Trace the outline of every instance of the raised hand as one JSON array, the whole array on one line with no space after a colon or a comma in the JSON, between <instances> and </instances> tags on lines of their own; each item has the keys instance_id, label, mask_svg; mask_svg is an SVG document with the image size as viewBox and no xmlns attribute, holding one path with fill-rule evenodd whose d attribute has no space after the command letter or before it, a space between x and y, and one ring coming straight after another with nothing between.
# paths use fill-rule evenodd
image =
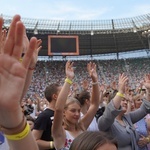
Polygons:
<instances>
[{"instance_id":1,"label":"raised hand","mask_svg":"<svg viewBox=\"0 0 150 150\"><path fill-rule=\"evenodd\" d=\"M0 55L3 51L2 42L2 31L3 19L4 18L0 17Z\"/></svg>"},{"instance_id":2,"label":"raised hand","mask_svg":"<svg viewBox=\"0 0 150 150\"><path fill-rule=\"evenodd\" d=\"M73 62L69 61L67 61L65 69L66 75L71 81L74 77L74 71L73 66Z\"/></svg>"},{"instance_id":3,"label":"raised hand","mask_svg":"<svg viewBox=\"0 0 150 150\"><path fill-rule=\"evenodd\" d=\"M31 38L28 49L23 59L22 63L18 62L22 52L23 42L23 34L24 26L22 22L20 20L20 16L16 15L13 19L9 30L8 35L4 44L4 53L0 55L0 107L0 125L1 125L8 128L10 127L12 128L17 126L19 121L22 120L22 116L21 112L20 101L24 86L26 78L28 68L31 61L32 56L36 46L36 38ZM2 18L0 18L0 34L2 29ZM1 34L0 35L0 39L2 38L2 34ZM10 118L8 119L3 119L5 118Z\"/></svg>"},{"instance_id":4,"label":"raised hand","mask_svg":"<svg viewBox=\"0 0 150 150\"><path fill-rule=\"evenodd\" d=\"M3 49L4 51L5 40L6 42L7 30L5 29L3 29L1 34L0 45L0 54L3 54L4 53Z\"/></svg>"},{"instance_id":5,"label":"raised hand","mask_svg":"<svg viewBox=\"0 0 150 150\"><path fill-rule=\"evenodd\" d=\"M123 73L124 74L120 74L119 77L118 90L120 93L124 93L125 91L125 87L128 80L128 77Z\"/></svg>"},{"instance_id":6,"label":"raised hand","mask_svg":"<svg viewBox=\"0 0 150 150\"><path fill-rule=\"evenodd\" d=\"M149 74L145 76L143 84L146 88L149 93L150 91L150 74Z\"/></svg>"},{"instance_id":7,"label":"raised hand","mask_svg":"<svg viewBox=\"0 0 150 150\"><path fill-rule=\"evenodd\" d=\"M36 42L36 46L31 60L29 68L33 69L34 68L35 68L37 62L38 54L42 47L43 46L40 46L42 42L41 38L40 40L39 38ZM26 52L29 46L29 40L26 34L26 30L24 30L23 37L23 53L27 53Z\"/></svg>"},{"instance_id":8,"label":"raised hand","mask_svg":"<svg viewBox=\"0 0 150 150\"><path fill-rule=\"evenodd\" d=\"M19 15L15 15L13 18L13 19L10 25L8 33L6 39L4 47L4 53L9 55L11 55L9 56L14 55L12 56L19 60L21 56L23 47L23 34L24 26L20 20L21 19Z\"/></svg>"},{"instance_id":9,"label":"raised hand","mask_svg":"<svg viewBox=\"0 0 150 150\"><path fill-rule=\"evenodd\" d=\"M87 81L86 79L82 81L82 88L86 90L88 90L89 84L88 79Z\"/></svg>"},{"instance_id":10,"label":"raised hand","mask_svg":"<svg viewBox=\"0 0 150 150\"><path fill-rule=\"evenodd\" d=\"M92 78L93 82L97 82L98 78L97 72L96 69L96 64L91 62L87 64L87 69L90 77Z\"/></svg>"},{"instance_id":11,"label":"raised hand","mask_svg":"<svg viewBox=\"0 0 150 150\"><path fill-rule=\"evenodd\" d=\"M141 135L139 136L141 136L138 142L139 147L141 147L141 148L146 146L148 143L148 142L145 136Z\"/></svg>"}]
</instances>

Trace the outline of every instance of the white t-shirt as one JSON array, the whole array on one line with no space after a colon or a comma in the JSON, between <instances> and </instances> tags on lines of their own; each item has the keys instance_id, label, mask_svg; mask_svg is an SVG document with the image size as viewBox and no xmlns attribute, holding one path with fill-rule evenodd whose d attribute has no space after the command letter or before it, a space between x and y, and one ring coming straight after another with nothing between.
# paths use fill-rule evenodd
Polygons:
<instances>
[{"instance_id":1,"label":"white t-shirt","mask_svg":"<svg viewBox=\"0 0 150 150\"><path fill-rule=\"evenodd\" d=\"M0 144L0 150L10 150L9 147L8 143L6 138L5 137L4 143Z\"/></svg>"},{"instance_id":2,"label":"white t-shirt","mask_svg":"<svg viewBox=\"0 0 150 150\"><path fill-rule=\"evenodd\" d=\"M92 121L87 130L88 131L99 131L98 125L95 117L94 117ZM81 119L83 117L83 113L81 113Z\"/></svg>"}]
</instances>

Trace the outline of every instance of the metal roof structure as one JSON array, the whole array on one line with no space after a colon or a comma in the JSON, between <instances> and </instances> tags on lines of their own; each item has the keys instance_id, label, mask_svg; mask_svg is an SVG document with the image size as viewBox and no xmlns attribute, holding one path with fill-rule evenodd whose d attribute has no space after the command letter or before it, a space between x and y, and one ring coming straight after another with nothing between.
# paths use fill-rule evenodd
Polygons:
<instances>
[{"instance_id":1,"label":"metal roof structure","mask_svg":"<svg viewBox=\"0 0 150 150\"><path fill-rule=\"evenodd\" d=\"M22 20L25 25L27 30L27 34L29 38L33 36L36 36L39 40L39 38L43 40L42 46L42 50L41 50L39 55L42 56L47 56L48 54L48 35L78 35L79 37L79 51L80 55L92 55L97 54L116 53L129 51L145 49L149 49L148 40L147 36L146 35L147 31L150 31L150 14L147 14L143 15L130 18L115 19L107 20L54 20L23 18L22 19ZM4 21L4 25L5 27L9 27L12 17L3 15Z\"/></svg>"}]
</instances>

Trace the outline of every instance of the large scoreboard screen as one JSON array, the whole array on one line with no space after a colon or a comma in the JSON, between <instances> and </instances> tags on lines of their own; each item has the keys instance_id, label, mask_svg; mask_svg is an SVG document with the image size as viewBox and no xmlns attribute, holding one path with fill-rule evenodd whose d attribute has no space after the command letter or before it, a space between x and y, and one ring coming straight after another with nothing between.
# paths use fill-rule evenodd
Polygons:
<instances>
[{"instance_id":1,"label":"large scoreboard screen","mask_svg":"<svg viewBox=\"0 0 150 150\"><path fill-rule=\"evenodd\" d=\"M50 56L57 55L64 55L62 56L66 55L64 56L71 55L79 55L79 45L78 36L69 36L53 35L49 35L48 38L48 55L52 55Z\"/></svg>"}]
</instances>

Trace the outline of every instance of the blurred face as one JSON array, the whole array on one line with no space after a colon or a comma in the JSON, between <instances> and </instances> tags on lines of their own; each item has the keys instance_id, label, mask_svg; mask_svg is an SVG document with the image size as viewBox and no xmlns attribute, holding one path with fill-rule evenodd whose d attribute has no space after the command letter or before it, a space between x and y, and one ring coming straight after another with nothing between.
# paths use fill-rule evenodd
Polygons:
<instances>
[{"instance_id":1,"label":"blurred face","mask_svg":"<svg viewBox=\"0 0 150 150\"><path fill-rule=\"evenodd\" d=\"M70 104L67 108L64 113L66 120L68 120L70 123L75 124L77 123L80 117L80 113L81 109L80 105L76 103L71 103L73 104Z\"/></svg>"},{"instance_id":2,"label":"blurred face","mask_svg":"<svg viewBox=\"0 0 150 150\"><path fill-rule=\"evenodd\" d=\"M135 110L135 105L133 101L131 101L131 111Z\"/></svg>"},{"instance_id":3,"label":"blurred face","mask_svg":"<svg viewBox=\"0 0 150 150\"><path fill-rule=\"evenodd\" d=\"M141 106L142 102L142 100L143 99L139 98L135 100L135 108L137 109Z\"/></svg>"},{"instance_id":4,"label":"blurred face","mask_svg":"<svg viewBox=\"0 0 150 150\"><path fill-rule=\"evenodd\" d=\"M31 104L32 103L31 99L29 99L27 100L28 104Z\"/></svg>"},{"instance_id":5,"label":"blurred face","mask_svg":"<svg viewBox=\"0 0 150 150\"><path fill-rule=\"evenodd\" d=\"M121 102L122 111L125 112L126 112L127 108L127 106L128 100L124 98L123 98Z\"/></svg>"},{"instance_id":6,"label":"blurred face","mask_svg":"<svg viewBox=\"0 0 150 150\"><path fill-rule=\"evenodd\" d=\"M116 146L114 144L107 143L105 144L101 145L95 150L117 150Z\"/></svg>"}]
</instances>

